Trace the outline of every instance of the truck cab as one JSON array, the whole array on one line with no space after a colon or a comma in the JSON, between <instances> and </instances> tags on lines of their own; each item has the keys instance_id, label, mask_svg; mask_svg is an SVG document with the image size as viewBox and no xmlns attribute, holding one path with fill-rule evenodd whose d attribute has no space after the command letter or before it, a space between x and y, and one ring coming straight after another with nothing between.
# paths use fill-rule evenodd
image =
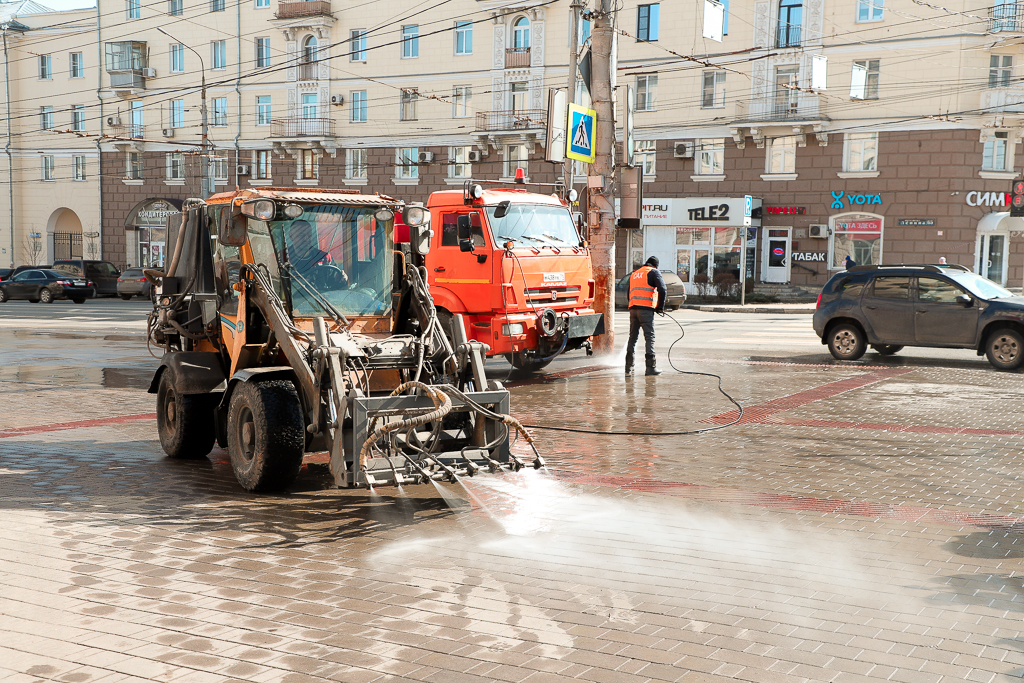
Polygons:
<instances>
[{"instance_id":1,"label":"truck cab","mask_svg":"<svg viewBox=\"0 0 1024 683\"><path fill-rule=\"evenodd\" d=\"M592 309L595 293L590 250L580 238L567 203L556 195L537 193L515 188L485 189L479 184L468 183L462 191L443 191L432 193L428 201L433 233L430 251L425 258L429 286L443 325L453 337L454 315L462 314L466 337L488 345L488 356L503 355L517 368L532 370L545 366L564 351L585 348L589 354L591 336L604 333L603 316Z\"/></svg>"}]
</instances>

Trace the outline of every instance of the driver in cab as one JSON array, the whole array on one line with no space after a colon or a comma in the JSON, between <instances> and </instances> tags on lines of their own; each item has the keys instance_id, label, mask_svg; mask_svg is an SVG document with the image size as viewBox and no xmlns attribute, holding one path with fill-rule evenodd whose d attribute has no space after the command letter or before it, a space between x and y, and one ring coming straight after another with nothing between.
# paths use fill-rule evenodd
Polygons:
<instances>
[{"instance_id":1,"label":"driver in cab","mask_svg":"<svg viewBox=\"0 0 1024 683\"><path fill-rule=\"evenodd\" d=\"M327 266L340 273L341 289L347 288L349 282L348 277L343 268L336 264L330 254L320 249L312 224L308 220L299 219L292 222L288 232L287 258L292 268L298 270L300 275L306 278L312 278L316 269L321 266Z\"/></svg>"}]
</instances>

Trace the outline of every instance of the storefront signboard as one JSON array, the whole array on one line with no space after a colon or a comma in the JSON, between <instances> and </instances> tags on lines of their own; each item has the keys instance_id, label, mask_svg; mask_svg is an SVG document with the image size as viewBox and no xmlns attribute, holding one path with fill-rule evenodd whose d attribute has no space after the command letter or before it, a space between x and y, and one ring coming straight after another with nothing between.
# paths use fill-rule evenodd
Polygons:
<instances>
[{"instance_id":1,"label":"storefront signboard","mask_svg":"<svg viewBox=\"0 0 1024 683\"><path fill-rule=\"evenodd\" d=\"M792 256L794 261L813 262L826 262L827 258L826 252L794 252Z\"/></svg>"},{"instance_id":2,"label":"storefront signboard","mask_svg":"<svg viewBox=\"0 0 1024 683\"><path fill-rule=\"evenodd\" d=\"M768 206L764 208L764 212L769 215L805 215L806 211L806 207L798 206Z\"/></svg>"},{"instance_id":3,"label":"storefront signboard","mask_svg":"<svg viewBox=\"0 0 1024 683\"><path fill-rule=\"evenodd\" d=\"M897 224L899 226L935 226L935 219L898 219Z\"/></svg>"},{"instance_id":4,"label":"storefront signboard","mask_svg":"<svg viewBox=\"0 0 1024 683\"><path fill-rule=\"evenodd\" d=\"M965 200L967 205L972 207L981 206L1010 206L1011 202L1011 194L1005 191L991 192L971 191L966 194Z\"/></svg>"},{"instance_id":5,"label":"storefront signboard","mask_svg":"<svg viewBox=\"0 0 1024 683\"><path fill-rule=\"evenodd\" d=\"M830 208L835 210L839 210L856 206L873 205L880 205L883 203L881 194L862 194L846 193L842 190L834 191L831 191L832 201Z\"/></svg>"},{"instance_id":6,"label":"storefront signboard","mask_svg":"<svg viewBox=\"0 0 1024 683\"><path fill-rule=\"evenodd\" d=\"M642 220L644 225L695 226L739 226L743 225L744 205L744 198L693 197L691 198L659 198L645 199L642 205Z\"/></svg>"}]
</instances>

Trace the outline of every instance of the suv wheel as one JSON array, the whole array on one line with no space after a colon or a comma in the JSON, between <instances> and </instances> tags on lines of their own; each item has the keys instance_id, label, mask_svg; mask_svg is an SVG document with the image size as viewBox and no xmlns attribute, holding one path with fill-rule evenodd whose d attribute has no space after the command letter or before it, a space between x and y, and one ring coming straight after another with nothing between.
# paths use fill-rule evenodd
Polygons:
<instances>
[{"instance_id":1,"label":"suv wheel","mask_svg":"<svg viewBox=\"0 0 1024 683\"><path fill-rule=\"evenodd\" d=\"M902 345L878 344L871 347L877 354L884 356L891 355L896 353L904 348Z\"/></svg>"},{"instance_id":2,"label":"suv wheel","mask_svg":"<svg viewBox=\"0 0 1024 683\"><path fill-rule=\"evenodd\" d=\"M986 344L986 354L989 361L995 368L1005 371L1017 370L1024 361L1024 336L1015 330L1008 328L1004 328L995 331L988 338Z\"/></svg>"},{"instance_id":3,"label":"suv wheel","mask_svg":"<svg viewBox=\"0 0 1024 683\"><path fill-rule=\"evenodd\" d=\"M831 355L838 360L857 360L866 352L866 341L863 332L853 324L840 324L829 330L827 343Z\"/></svg>"}]
</instances>

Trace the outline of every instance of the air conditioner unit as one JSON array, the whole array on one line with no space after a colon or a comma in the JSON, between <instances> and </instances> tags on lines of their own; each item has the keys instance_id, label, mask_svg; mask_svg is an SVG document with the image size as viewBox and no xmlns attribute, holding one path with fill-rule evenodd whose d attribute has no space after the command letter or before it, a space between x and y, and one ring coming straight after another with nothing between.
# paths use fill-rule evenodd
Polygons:
<instances>
[{"instance_id":1,"label":"air conditioner unit","mask_svg":"<svg viewBox=\"0 0 1024 683\"><path fill-rule=\"evenodd\" d=\"M249 175L250 171L249 165L242 164L238 164L236 167L236 175Z\"/></svg>"},{"instance_id":2,"label":"air conditioner unit","mask_svg":"<svg viewBox=\"0 0 1024 683\"><path fill-rule=\"evenodd\" d=\"M163 129L162 130L162 135L165 137L169 138L174 137L174 128L165 128Z\"/></svg>"},{"instance_id":3,"label":"air conditioner unit","mask_svg":"<svg viewBox=\"0 0 1024 683\"><path fill-rule=\"evenodd\" d=\"M345 100L343 95L337 94L339 95L332 95L330 98L330 103L333 105L339 105L337 106L343 105Z\"/></svg>"},{"instance_id":4,"label":"air conditioner unit","mask_svg":"<svg viewBox=\"0 0 1024 683\"><path fill-rule=\"evenodd\" d=\"M434 157L434 152L419 152L418 157L418 163L428 163L433 161Z\"/></svg>"},{"instance_id":5,"label":"air conditioner unit","mask_svg":"<svg viewBox=\"0 0 1024 683\"><path fill-rule=\"evenodd\" d=\"M148 78L155 78L157 74L155 68L143 68L142 73L143 77Z\"/></svg>"},{"instance_id":6,"label":"air conditioner unit","mask_svg":"<svg viewBox=\"0 0 1024 683\"><path fill-rule=\"evenodd\" d=\"M117 127L121 125L121 121L119 117L115 116L111 116L106 118L107 126Z\"/></svg>"},{"instance_id":7,"label":"air conditioner unit","mask_svg":"<svg viewBox=\"0 0 1024 683\"><path fill-rule=\"evenodd\" d=\"M673 155L676 158L693 158L694 154L694 142L677 142L674 144Z\"/></svg>"},{"instance_id":8,"label":"air conditioner unit","mask_svg":"<svg viewBox=\"0 0 1024 683\"><path fill-rule=\"evenodd\" d=\"M475 163L481 161L481 151L468 151L466 155L466 161L469 163Z\"/></svg>"},{"instance_id":9,"label":"air conditioner unit","mask_svg":"<svg viewBox=\"0 0 1024 683\"><path fill-rule=\"evenodd\" d=\"M827 225L817 224L811 224L808 229L808 236L812 238L823 238L828 236L828 229Z\"/></svg>"}]
</instances>

